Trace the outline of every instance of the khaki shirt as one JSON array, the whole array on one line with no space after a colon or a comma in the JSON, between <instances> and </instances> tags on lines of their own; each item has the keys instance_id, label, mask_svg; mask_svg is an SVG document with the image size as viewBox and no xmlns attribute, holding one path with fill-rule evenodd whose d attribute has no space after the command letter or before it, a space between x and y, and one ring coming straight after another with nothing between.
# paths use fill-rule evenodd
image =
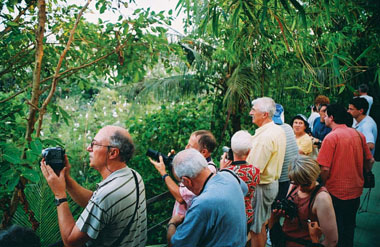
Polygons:
<instances>
[{"instance_id":1,"label":"khaki shirt","mask_svg":"<svg viewBox=\"0 0 380 247\"><path fill-rule=\"evenodd\" d=\"M250 153L247 159L247 163L251 164L260 169L260 184L268 184L273 182L279 179L281 173L282 165L284 160L286 145L286 138L284 130L279 126L272 122L266 124L257 129L256 130L255 134L252 138L252 145Z\"/></svg>"}]
</instances>

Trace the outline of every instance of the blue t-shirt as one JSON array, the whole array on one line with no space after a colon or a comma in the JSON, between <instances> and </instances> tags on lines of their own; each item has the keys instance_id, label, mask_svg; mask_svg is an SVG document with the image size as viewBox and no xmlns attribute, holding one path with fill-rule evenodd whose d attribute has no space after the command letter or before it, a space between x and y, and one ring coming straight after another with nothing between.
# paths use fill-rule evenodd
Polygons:
<instances>
[{"instance_id":1,"label":"blue t-shirt","mask_svg":"<svg viewBox=\"0 0 380 247\"><path fill-rule=\"evenodd\" d=\"M324 122L322 122L320 121L320 117L319 117L314 120L314 124L312 134L313 137L317 138L322 141L327 134L331 132L331 128L327 127Z\"/></svg>"},{"instance_id":2,"label":"blue t-shirt","mask_svg":"<svg viewBox=\"0 0 380 247\"><path fill-rule=\"evenodd\" d=\"M244 247L246 243L247 230L246 229L246 219L244 199L244 195L248 190L247 185L242 181L238 182L236 178L231 174L227 172L220 172L208 180L202 193L198 196L194 198L192 204L187 213L183 223L179 225L171 240L172 246L183 247L194 247L199 246L212 247L216 246L221 247Z\"/></svg>"},{"instance_id":3,"label":"blue t-shirt","mask_svg":"<svg viewBox=\"0 0 380 247\"><path fill-rule=\"evenodd\" d=\"M353 125L353 128L355 128L359 131L365 136L366 140L367 143L371 143L375 144L376 143L377 135L377 127L376 122L369 116L367 116L359 122L361 123L357 123ZM374 157L375 149L375 147L371 152Z\"/></svg>"}]
</instances>

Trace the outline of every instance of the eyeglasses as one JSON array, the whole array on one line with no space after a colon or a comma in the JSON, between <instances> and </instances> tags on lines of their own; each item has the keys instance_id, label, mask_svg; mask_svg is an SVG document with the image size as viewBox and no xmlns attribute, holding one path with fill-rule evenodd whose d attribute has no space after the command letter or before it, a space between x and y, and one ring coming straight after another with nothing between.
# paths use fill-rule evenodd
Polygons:
<instances>
[{"instance_id":1,"label":"eyeglasses","mask_svg":"<svg viewBox=\"0 0 380 247\"><path fill-rule=\"evenodd\" d=\"M302 187L307 187L311 186L311 183L305 184L297 184L296 182L292 181L290 181L291 184Z\"/></svg>"},{"instance_id":2,"label":"eyeglasses","mask_svg":"<svg viewBox=\"0 0 380 247\"><path fill-rule=\"evenodd\" d=\"M107 147L108 148L113 147L115 146L105 145L95 143L95 140L91 140L93 141L90 143L90 146L92 150L94 145L99 146Z\"/></svg>"}]
</instances>

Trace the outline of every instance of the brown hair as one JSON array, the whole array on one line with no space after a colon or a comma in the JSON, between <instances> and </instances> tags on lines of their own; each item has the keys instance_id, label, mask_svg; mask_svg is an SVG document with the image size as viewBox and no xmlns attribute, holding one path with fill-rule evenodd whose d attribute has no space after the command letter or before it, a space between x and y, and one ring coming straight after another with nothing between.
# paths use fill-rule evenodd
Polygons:
<instances>
[{"instance_id":1,"label":"brown hair","mask_svg":"<svg viewBox=\"0 0 380 247\"><path fill-rule=\"evenodd\" d=\"M315 99L314 101L314 105L326 104L330 104L330 101L328 97L323 95L318 95Z\"/></svg>"},{"instance_id":2,"label":"brown hair","mask_svg":"<svg viewBox=\"0 0 380 247\"><path fill-rule=\"evenodd\" d=\"M193 136L194 134L197 138L199 136L198 142L200 150L201 149L206 148L211 154L214 150L216 146L216 140L214 136L210 131L206 130L199 130L192 133Z\"/></svg>"}]
</instances>

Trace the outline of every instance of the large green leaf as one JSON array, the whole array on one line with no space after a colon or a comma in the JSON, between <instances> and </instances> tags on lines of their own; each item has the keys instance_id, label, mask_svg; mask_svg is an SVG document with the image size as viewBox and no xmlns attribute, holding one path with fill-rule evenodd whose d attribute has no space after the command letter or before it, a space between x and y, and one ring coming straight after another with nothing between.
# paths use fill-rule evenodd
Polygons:
<instances>
[{"instance_id":1,"label":"large green leaf","mask_svg":"<svg viewBox=\"0 0 380 247\"><path fill-rule=\"evenodd\" d=\"M15 156L11 154L3 154L3 158L12 164L20 164L22 160L21 159L20 157L16 155L17 156Z\"/></svg>"}]
</instances>

